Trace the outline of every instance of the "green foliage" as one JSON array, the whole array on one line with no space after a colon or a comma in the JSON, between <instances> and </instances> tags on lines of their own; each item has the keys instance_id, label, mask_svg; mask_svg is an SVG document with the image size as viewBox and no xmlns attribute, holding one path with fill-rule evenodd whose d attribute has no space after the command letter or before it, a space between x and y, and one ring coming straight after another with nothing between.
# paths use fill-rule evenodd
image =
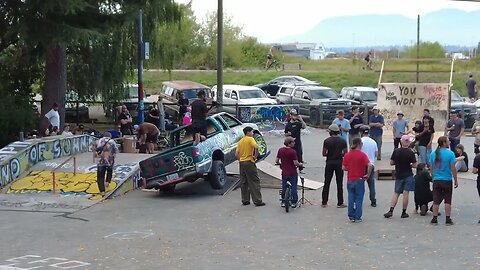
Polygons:
<instances>
[{"instance_id":1,"label":"green foliage","mask_svg":"<svg viewBox=\"0 0 480 270\"><path fill-rule=\"evenodd\" d=\"M444 58L445 56L445 51L444 49L439 42L420 42L419 58ZM407 47L405 51L402 54L403 57L412 58L416 58L417 56L417 45L409 47Z\"/></svg>"}]
</instances>

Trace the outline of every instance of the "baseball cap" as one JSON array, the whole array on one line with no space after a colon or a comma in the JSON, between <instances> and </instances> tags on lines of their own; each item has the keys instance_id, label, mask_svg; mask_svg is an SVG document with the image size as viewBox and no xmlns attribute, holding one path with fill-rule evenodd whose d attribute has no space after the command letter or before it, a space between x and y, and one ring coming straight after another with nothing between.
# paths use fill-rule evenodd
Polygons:
<instances>
[{"instance_id":1,"label":"baseball cap","mask_svg":"<svg viewBox=\"0 0 480 270\"><path fill-rule=\"evenodd\" d=\"M339 132L340 130L338 125L332 124L328 127L329 132L330 131L335 132Z\"/></svg>"},{"instance_id":2,"label":"baseball cap","mask_svg":"<svg viewBox=\"0 0 480 270\"><path fill-rule=\"evenodd\" d=\"M291 137L292 136L289 136L285 137L284 141L284 145L286 146L293 141L295 141L295 138Z\"/></svg>"},{"instance_id":3,"label":"baseball cap","mask_svg":"<svg viewBox=\"0 0 480 270\"><path fill-rule=\"evenodd\" d=\"M401 111L400 110L397 114L397 116L400 115L404 116L404 113Z\"/></svg>"},{"instance_id":4,"label":"baseball cap","mask_svg":"<svg viewBox=\"0 0 480 270\"><path fill-rule=\"evenodd\" d=\"M298 113L296 109L291 109L290 112L290 114L295 115L299 114Z\"/></svg>"},{"instance_id":5,"label":"baseball cap","mask_svg":"<svg viewBox=\"0 0 480 270\"><path fill-rule=\"evenodd\" d=\"M379 110L377 106L374 106L372 110L374 111L375 110L379 111L377 110Z\"/></svg>"},{"instance_id":6,"label":"baseball cap","mask_svg":"<svg viewBox=\"0 0 480 270\"><path fill-rule=\"evenodd\" d=\"M410 136L405 134L405 136L404 134L401 138L401 141L410 142Z\"/></svg>"},{"instance_id":7,"label":"baseball cap","mask_svg":"<svg viewBox=\"0 0 480 270\"><path fill-rule=\"evenodd\" d=\"M134 130L138 130L139 129L139 125L134 125Z\"/></svg>"},{"instance_id":8,"label":"baseball cap","mask_svg":"<svg viewBox=\"0 0 480 270\"><path fill-rule=\"evenodd\" d=\"M370 130L370 127L368 125L364 125L360 127L360 132L363 133L368 134Z\"/></svg>"}]
</instances>

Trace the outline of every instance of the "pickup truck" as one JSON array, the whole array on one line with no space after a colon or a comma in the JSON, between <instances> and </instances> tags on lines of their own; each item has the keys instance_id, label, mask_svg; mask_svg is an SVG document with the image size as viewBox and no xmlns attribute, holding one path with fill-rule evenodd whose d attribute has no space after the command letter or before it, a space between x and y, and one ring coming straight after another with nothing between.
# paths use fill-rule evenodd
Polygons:
<instances>
[{"instance_id":1,"label":"pickup truck","mask_svg":"<svg viewBox=\"0 0 480 270\"><path fill-rule=\"evenodd\" d=\"M299 114L309 116L312 123L321 125L326 124L330 124L335 119L338 110L343 110L348 115L351 113L352 101L350 100L339 98L338 94L332 89L324 86L308 85L295 85L287 84L281 86L276 98L279 104L299 104ZM320 113L323 113L323 123L320 123Z\"/></svg>"},{"instance_id":2,"label":"pickup truck","mask_svg":"<svg viewBox=\"0 0 480 270\"><path fill-rule=\"evenodd\" d=\"M197 145L193 145L193 135L189 125L180 127L171 132L169 139L170 148L154 156L140 162L140 168L142 177L146 180L146 189L158 189L165 192L171 192L175 189L175 185L182 182L193 182L200 178L208 180L213 189L222 189L226 183L226 173L225 166L230 164L235 161L235 153L238 142L244 137L243 130L246 126L251 126L254 130L254 138L259 146L258 158L262 159L268 154L266 142L260 132L257 125L249 123L243 123L228 113L218 113L207 118L207 139Z\"/></svg>"}]
</instances>

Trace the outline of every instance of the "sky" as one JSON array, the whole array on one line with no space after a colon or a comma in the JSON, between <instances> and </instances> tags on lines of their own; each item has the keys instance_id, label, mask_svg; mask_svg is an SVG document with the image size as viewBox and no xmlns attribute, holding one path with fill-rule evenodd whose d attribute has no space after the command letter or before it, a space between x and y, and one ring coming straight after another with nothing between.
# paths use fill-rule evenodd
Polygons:
<instances>
[{"instance_id":1,"label":"sky","mask_svg":"<svg viewBox=\"0 0 480 270\"><path fill-rule=\"evenodd\" d=\"M224 13L230 16L237 25L242 26L245 35L256 37L260 42L271 43L276 42L279 38L306 32L326 18L342 16L378 14L384 15L389 14L398 14L413 18L434 11L447 8L454 8L466 11L480 10L480 2L453 1L441 0L337 0L331 1L325 0L223 0ZM193 9L198 20L202 20L208 12L217 11L218 0L192 0ZM191 0L174 0L180 3L187 3Z\"/></svg>"}]
</instances>

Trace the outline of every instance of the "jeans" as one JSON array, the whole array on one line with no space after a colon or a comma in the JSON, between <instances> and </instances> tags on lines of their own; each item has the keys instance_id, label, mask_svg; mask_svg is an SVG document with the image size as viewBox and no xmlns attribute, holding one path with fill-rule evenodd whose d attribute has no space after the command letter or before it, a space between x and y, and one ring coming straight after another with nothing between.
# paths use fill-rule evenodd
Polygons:
<instances>
[{"instance_id":1,"label":"jeans","mask_svg":"<svg viewBox=\"0 0 480 270\"><path fill-rule=\"evenodd\" d=\"M375 203L376 205L376 201L375 182L374 176L375 174L374 169L374 165L372 165L371 174L370 174L368 179L367 182L369 190L369 197L372 204Z\"/></svg>"},{"instance_id":2,"label":"jeans","mask_svg":"<svg viewBox=\"0 0 480 270\"><path fill-rule=\"evenodd\" d=\"M337 193L337 205L341 205L344 203L343 194L343 182L344 170L343 172L341 163L337 163L339 164L327 164L325 168L324 181L324 185L322 193L322 205L326 205L328 201L330 184L333 177L334 172L336 177Z\"/></svg>"},{"instance_id":3,"label":"jeans","mask_svg":"<svg viewBox=\"0 0 480 270\"><path fill-rule=\"evenodd\" d=\"M401 138L394 138L394 149L397 149L399 147Z\"/></svg>"},{"instance_id":4,"label":"jeans","mask_svg":"<svg viewBox=\"0 0 480 270\"><path fill-rule=\"evenodd\" d=\"M360 220L362 217L362 211L363 201L365 190L364 180L362 179L357 179L359 180L355 180L352 182L347 182L348 198L348 216L350 220Z\"/></svg>"},{"instance_id":5,"label":"jeans","mask_svg":"<svg viewBox=\"0 0 480 270\"><path fill-rule=\"evenodd\" d=\"M303 163L303 150L301 141L297 140L295 142L294 148L297 154L297 161L301 163ZM302 169L304 168L299 168L300 171L304 170Z\"/></svg>"},{"instance_id":6,"label":"jeans","mask_svg":"<svg viewBox=\"0 0 480 270\"><path fill-rule=\"evenodd\" d=\"M480 197L480 180L477 179L477 189L479 197Z\"/></svg>"},{"instance_id":7,"label":"jeans","mask_svg":"<svg viewBox=\"0 0 480 270\"><path fill-rule=\"evenodd\" d=\"M450 148L452 152L453 150L454 154L456 151L455 149L458 144L460 144L460 140L459 139L449 138L450 144Z\"/></svg>"},{"instance_id":8,"label":"jeans","mask_svg":"<svg viewBox=\"0 0 480 270\"><path fill-rule=\"evenodd\" d=\"M98 165L97 168L97 184L100 192L105 192L105 182L110 183L112 178L113 168L112 166ZM106 175L106 180L105 177L105 173Z\"/></svg>"},{"instance_id":9,"label":"jeans","mask_svg":"<svg viewBox=\"0 0 480 270\"><path fill-rule=\"evenodd\" d=\"M287 181L289 181L291 185L291 193L292 199L291 203L294 204L298 201L298 193L297 189L298 179L298 175L294 175L296 176L282 176L282 200L284 197L285 192L287 185Z\"/></svg>"},{"instance_id":10,"label":"jeans","mask_svg":"<svg viewBox=\"0 0 480 270\"><path fill-rule=\"evenodd\" d=\"M420 144L418 148L419 154L419 163L430 164L429 157L430 159L431 149L427 148L427 146L420 146Z\"/></svg>"},{"instance_id":11,"label":"jeans","mask_svg":"<svg viewBox=\"0 0 480 270\"><path fill-rule=\"evenodd\" d=\"M370 135L370 139L371 137L377 144L378 153L377 160L381 160L381 156L382 140L382 135L378 136L376 136Z\"/></svg>"},{"instance_id":12,"label":"jeans","mask_svg":"<svg viewBox=\"0 0 480 270\"><path fill-rule=\"evenodd\" d=\"M458 160L460 161L456 161L455 165L457 172L468 172L467 166L464 160Z\"/></svg>"}]
</instances>

